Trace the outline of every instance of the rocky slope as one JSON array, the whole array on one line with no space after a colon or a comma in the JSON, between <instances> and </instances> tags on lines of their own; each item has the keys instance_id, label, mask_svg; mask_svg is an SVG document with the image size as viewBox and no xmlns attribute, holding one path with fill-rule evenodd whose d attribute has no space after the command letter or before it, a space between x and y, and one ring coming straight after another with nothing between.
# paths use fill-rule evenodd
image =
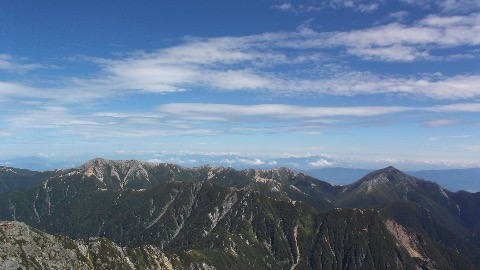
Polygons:
<instances>
[{"instance_id":1,"label":"rocky slope","mask_svg":"<svg viewBox=\"0 0 480 270\"><path fill-rule=\"evenodd\" d=\"M186 254L168 254L153 246L145 246L138 248L123 248L104 238L94 237L84 240L73 240L67 237L51 235L32 228L20 222L13 221L7 222L0 222L0 265L2 269L122 269L214 269L209 265Z\"/></svg>"}]
</instances>

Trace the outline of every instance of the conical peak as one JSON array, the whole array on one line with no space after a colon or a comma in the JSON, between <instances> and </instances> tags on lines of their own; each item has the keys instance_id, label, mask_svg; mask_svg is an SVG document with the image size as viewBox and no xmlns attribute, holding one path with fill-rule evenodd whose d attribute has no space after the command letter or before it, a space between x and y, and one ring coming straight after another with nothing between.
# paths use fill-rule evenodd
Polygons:
<instances>
[{"instance_id":1,"label":"conical peak","mask_svg":"<svg viewBox=\"0 0 480 270\"><path fill-rule=\"evenodd\" d=\"M366 180L370 179L383 178L387 180L392 183L410 183L414 184L415 183L417 179L403 172L392 166L388 166L388 167L375 171L366 176Z\"/></svg>"},{"instance_id":2,"label":"conical peak","mask_svg":"<svg viewBox=\"0 0 480 270\"><path fill-rule=\"evenodd\" d=\"M392 166L388 166L388 167L378 170L378 172L386 174L399 174L406 175L403 172Z\"/></svg>"}]
</instances>

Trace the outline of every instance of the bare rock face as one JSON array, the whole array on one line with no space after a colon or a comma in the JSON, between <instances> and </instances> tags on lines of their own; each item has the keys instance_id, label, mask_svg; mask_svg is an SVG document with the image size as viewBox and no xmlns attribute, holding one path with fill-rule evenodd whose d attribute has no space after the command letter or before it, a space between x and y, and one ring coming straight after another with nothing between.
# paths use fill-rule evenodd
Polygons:
<instances>
[{"instance_id":1,"label":"bare rock face","mask_svg":"<svg viewBox=\"0 0 480 270\"><path fill-rule=\"evenodd\" d=\"M391 220L387 220L385 223L386 226L389 231L398 241L408 252L413 258L419 258L423 260L425 259L421 253L419 249L419 246L418 239L415 239L414 234L413 236L410 232L409 234L406 229L402 226L395 222Z\"/></svg>"},{"instance_id":2,"label":"bare rock face","mask_svg":"<svg viewBox=\"0 0 480 270\"><path fill-rule=\"evenodd\" d=\"M181 264L178 256L166 254L156 247L152 246L147 246L135 249L123 248L110 241L103 238L93 237L86 240L73 240L63 236L54 236L32 228L20 222L13 221L11 222L0 222L0 268L5 269L116 269L164 269L171 270L181 268ZM192 269L216 269L205 263L192 264Z\"/></svg>"},{"instance_id":3,"label":"bare rock face","mask_svg":"<svg viewBox=\"0 0 480 270\"><path fill-rule=\"evenodd\" d=\"M95 177L100 181L109 185L109 184L119 189L125 189L129 187L129 182L142 182L140 183L133 183L133 185L144 185L150 182L150 174L148 170L153 166L150 164L134 160L119 161L115 161L97 158L92 160L81 166L77 170L85 176L88 177Z\"/></svg>"},{"instance_id":4,"label":"bare rock face","mask_svg":"<svg viewBox=\"0 0 480 270\"><path fill-rule=\"evenodd\" d=\"M71 240L46 234L31 228L20 222L13 221L11 222L1 222L0 235L0 265L5 269L22 269L28 267L40 269L66 269L72 267L76 269L91 269L88 259L79 251L83 249L78 243Z\"/></svg>"}]
</instances>

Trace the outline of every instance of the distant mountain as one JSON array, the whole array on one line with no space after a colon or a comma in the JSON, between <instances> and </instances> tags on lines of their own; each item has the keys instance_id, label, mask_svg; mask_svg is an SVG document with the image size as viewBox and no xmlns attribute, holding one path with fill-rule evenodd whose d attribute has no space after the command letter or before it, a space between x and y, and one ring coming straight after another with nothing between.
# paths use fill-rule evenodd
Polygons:
<instances>
[{"instance_id":1,"label":"distant mountain","mask_svg":"<svg viewBox=\"0 0 480 270\"><path fill-rule=\"evenodd\" d=\"M464 190L472 192L476 192L480 191L480 168L471 168L467 169L446 169L430 170L408 171L406 172L413 176L434 182L451 191L455 191ZM359 179L373 170L367 169L332 167L324 167L326 168L302 170L307 174L319 179L321 179L335 185L348 185Z\"/></svg>"},{"instance_id":2,"label":"distant mountain","mask_svg":"<svg viewBox=\"0 0 480 270\"><path fill-rule=\"evenodd\" d=\"M420 197L429 197L434 192L440 192L443 196L444 192L440 186L431 182L427 182L406 174L391 166L386 168L372 172L368 174L359 180L351 184L346 186L335 202L340 205L347 207L376 207L384 205L391 202L402 200L409 200L411 196Z\"/></svg>"},{"instance_id":3,"label":"distant mountain","mask_svg":"<svg viewBox=\"0 0 480 270\"><path fill-rule=\"evenodd\" d=\"M76 161L59 161L55 159L47 157L29 156L31 157L18 157L10 159L4 160L0 160L0 166L12 167L31 170L36 171L53 171L58 169L70 168L81 164Z\"/></svg>"},{"instance_id":4,"label":"distant mountain","mask_svg":"<svg viewBox=\"0 0 480 270\"><path fill-rule=\"evenodd\" d=\"M48 233L65 235L73 239L87 239L91 237L103 237L118 245L141 250L149 244L171 261L178 257L177 267L206 267L241 269L343 269L347 268L396 269L477 269L480 264L480 193L451 192L436 184L405 174L392 166L369 173L359 180L347 186L335 186L302 173L298 173L286 168L262 170L251 169L238 171L232 168L206 166L187 168L172 164L153 164L133 160L121 161L94 159L76 168L54 171L42 181L26 185L23 189L0 195L0 219L20 221Z\"/></svg>"},{"instance_id":5,"label":"distant mountain","mask_svg":"<svg viewBox=\"0 0 480 270\"><path fill-rule=\"evenodd\" d=\"M11 167L6 167L0 166L0 194L11 192L17 190L22 190L26 189L31 186L42 182L48 177L52 175L52 172L36 172L23 169L19 169Z\"/></svg>"},{"instance_id":6,"label":"distant mountain","mask_svg":"<svg viewBox=\"0 0 480 270\"><path fill-rule=\"evenodd\" d=\"M434 182L451 191L455 191L464 190L472 192L476 192L480 191L480 168L471 168L469 169L454 169L407 171L407 173L413 176ZM314 169L310 169L300 170L307 174L327 182L334 185L348 185L356 181L372 171L368 169L360 169L336 167L324 167L326 168Z\"/></svg>"},{"instance_id":7,"label":"distant mountain","mask_svg":"<svg viewBox=\"0 0 480 270\"><path fill-rule=\"evenodd\" d=\"M365 169L346 168L338 167L325 167L327 168L316 169L304 170L305 173L310 175L318 179L321 179L330 183L334 185L346 185L350 184L359 179L373 170Z\"/></svg>"},{"instance_id":8,"label":"distant mountain","mask_svg":"<svg viewBox=\"0 0 480 270\"><path fill-rule=\"evenodd\" d=\"M409 172L411 175L431 181L435 182L439 184L443 187L451 191L455 191L464 190L472 192L476 192L480 191L480 168L471 168L467 169L456 169L434 170L427 170L415 171Z\"/></svg>"}]
</instances>

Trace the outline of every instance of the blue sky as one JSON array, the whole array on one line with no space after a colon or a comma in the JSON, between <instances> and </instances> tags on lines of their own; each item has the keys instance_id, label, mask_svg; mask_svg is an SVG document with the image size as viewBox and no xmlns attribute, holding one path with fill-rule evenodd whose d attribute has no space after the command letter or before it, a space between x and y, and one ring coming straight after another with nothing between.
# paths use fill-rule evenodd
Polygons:
<instances>
[{"instance_id":1,"label":"blue sky","mask_svg":"<svg viewBox=\"0 0 480 270\"><path fill-rule=\"evenodd\" d=\"M311 156L326 157L310 163L318 167L329 166L375 167L390 164L405 168L458 167L480 167L480 2L476 0L363 0L287 1L273 0L215 1L2 1L0 8L0 160L32 156L77 160L101 157L116 159L134 158L160 160L163 155L242 155L259 161L291 156Z\"/></svg>"}]
</instances>

